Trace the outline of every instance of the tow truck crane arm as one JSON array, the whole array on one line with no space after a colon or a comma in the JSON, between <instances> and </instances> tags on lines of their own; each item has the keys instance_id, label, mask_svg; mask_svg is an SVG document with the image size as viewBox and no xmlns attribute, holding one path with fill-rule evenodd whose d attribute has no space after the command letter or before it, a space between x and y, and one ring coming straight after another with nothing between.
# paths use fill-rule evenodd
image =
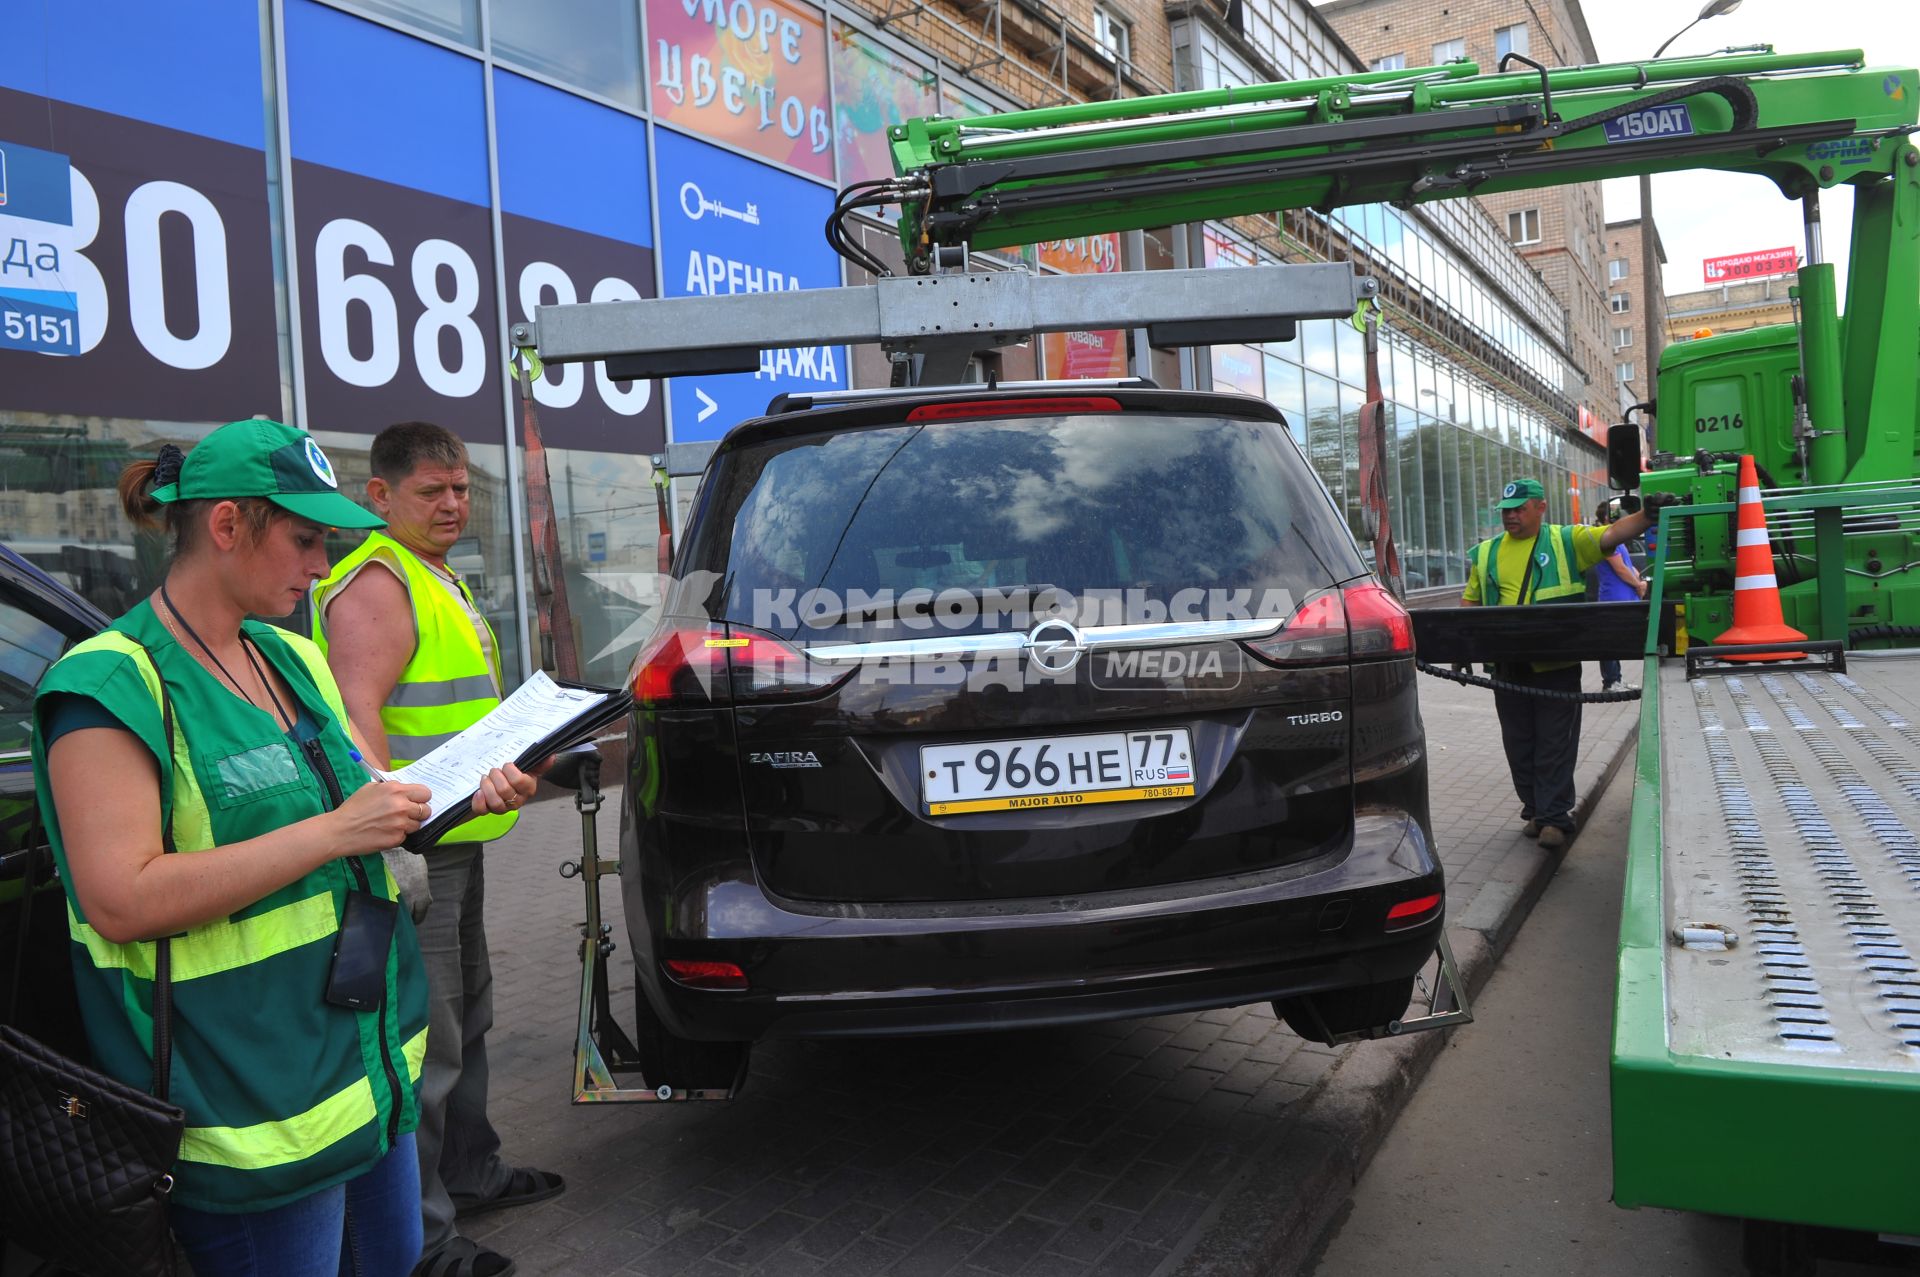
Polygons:
<instances>
[{"instance_id":1,"label":"tow truck crane arm","mask_svg":"<svg viewBox=\"0 0 1920 1277\"><path fill-rule=\"evenodd\" d=\"M1510 54L1491 76L1468 63L1044 108L970 120L915 118L889 131L903 208L899 232L913 273L927 273L937 246L997 247L1246 214L1380 202L1399 204L1693 168L1761 173L1793 199L1841 182L1872 182L1888 176L1899 137L1914 129L1920 95L1913 70L1867 70L1859 49L1799 55L1743 54L1556 69Z\"/></svg>"}]
</instances>

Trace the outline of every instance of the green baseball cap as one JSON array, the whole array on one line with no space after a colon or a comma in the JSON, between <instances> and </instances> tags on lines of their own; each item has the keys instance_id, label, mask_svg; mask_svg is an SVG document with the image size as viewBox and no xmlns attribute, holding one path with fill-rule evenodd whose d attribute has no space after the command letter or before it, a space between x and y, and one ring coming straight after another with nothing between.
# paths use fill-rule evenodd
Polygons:
<instances>
[{"instance_id":1,"label":"green baseball cap","mask_svg":"<svg viewBox=\"0 0 1920 1277\"><path fill-rule=\"evenodd\" d=\"M250 419L223 424L195 445L182 463L177 481L152 490L153 500L163 504L181 500L263 497L295 514L327 526L345 528L383 528L386 522L339 492L334 467L310 434L271 420Z\"/></svg>"},{"instance_id":2,"label":"green baseball cap","mask_svg":"<svg viewBox=\"0 0 1920 1277\"><path fill-rule=\"evenodd\" d=\"M1542 484L1536 480L1528 478L1510 481L1503 489L1501 498L1496 507L1503 510L1520 508L1529 501L1537 499L1545 500L1545 493Z\"/></svg>"}]
</instances>

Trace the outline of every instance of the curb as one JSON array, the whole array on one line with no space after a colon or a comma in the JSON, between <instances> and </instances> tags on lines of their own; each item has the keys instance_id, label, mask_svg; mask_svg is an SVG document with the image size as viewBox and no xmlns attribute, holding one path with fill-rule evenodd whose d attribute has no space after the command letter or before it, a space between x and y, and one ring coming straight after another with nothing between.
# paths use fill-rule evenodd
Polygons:
<instances>
[{"instance_id":1,"label":"curb","mask_svg":"<svg viewBox=\"0 0 1920 1277\"><path fill-rule=\"evenodd\" d=\"M1444 1032L1427 1032L1400 1039L1378 1040L1346 1053L1326 1077L1294 1107L1293 1115L1245 1167L1201 1222L1200 1239L1169 1271L1179 1277L1279 1277L1300 1272L1348 1201L1349 1195L1418 1085L1446 1045ZM1577 839L1557 854L1543 853L1529 878L1488 928L1450 927L1448 935L1470 997L1477 997ZM1638 730L1637 716L1612 756L1575 806L1576 825L1584 827L1591 811L1632 753ZM1274 1186L1287 1186L1283 1197Z\"/></svg>"}]
</instances>

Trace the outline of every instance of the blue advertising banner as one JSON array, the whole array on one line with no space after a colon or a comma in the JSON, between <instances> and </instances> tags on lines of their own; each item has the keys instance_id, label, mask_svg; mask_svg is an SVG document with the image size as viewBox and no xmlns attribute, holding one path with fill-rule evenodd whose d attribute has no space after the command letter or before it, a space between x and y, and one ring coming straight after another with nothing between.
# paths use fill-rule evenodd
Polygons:
<instances>
[{"instance_id":1,"label":"blue advertising banner","mask_svg":"<svg viewBox=\"0 0 1920 1277\"><path fill-rule=\"evenodd\" d=\"M634 299L656 296L645 121L509 72L495 72L495 91L502 228L510 320L533 319L536 306ZM610 379L603 362L549 366L533 387L546 443L551 448L586 448L624 454L651 454L665 446L665 418L660 387L655 381Z\"/></svg>"},{"instance_id":2,"label":"blue advertising banner","mask_svg":"<svg viewBox=\"0 0 1920 1277\"><path fill-rule=\"evenodd\" d=\"M66 156L0 140L0 348L63 355L79 354L77 299L63 284L59 260L73 251L73 218L70 164Z\"/></svg>"},{"instance_id":3,"label":"blue advertising banner","mask_svg":"<svg viewBox=\"0 0 1920 1277\"><path fill-rule=\"evenodd\" d=\"M655 132L663 288L668 297L719 295L841 286L840 260L826 242L821 229L833 203L833 193L824 187L661 128ZM678 442L717 440L739 421L762 414L774 395L846 388L847 353L844 347L803 347L766 352L758 372L684 377L671 380L672 438Z\"/></svg>"},{"instance_id":4,"label":"blue advertising banner","mask_svg":"<svg viewBox=\"0 0 1920 1277\"><path fill-rule=\"evenodd\" d=\"M252 0L187 0L166 7L141 0L90 0L86 4L10 6L0 50L0 409L170 421L216 421L283 410L262 111L258 9Z\"/></svg>"},{"instance_id":5,"label":"blue advertising banner","mask_svg":"<svg viewBox=\"0 0 1920 1277\"><path fill-rule=\"evenodd\" d=\"M309 0L290 0L286 7L288 110L297 237L293 255L299 272L308 422L311 429L374 432L393 422L420 418L443 424L471 442L497 442L501 433L504 344L494 282L483 82L478 62Z\"/></svg>"}]
</instances>

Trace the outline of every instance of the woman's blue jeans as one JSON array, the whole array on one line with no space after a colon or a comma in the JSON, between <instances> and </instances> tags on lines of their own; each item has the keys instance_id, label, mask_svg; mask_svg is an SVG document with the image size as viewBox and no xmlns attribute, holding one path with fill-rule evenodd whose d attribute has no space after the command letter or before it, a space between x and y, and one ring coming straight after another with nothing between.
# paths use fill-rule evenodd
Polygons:
<instances>
[{"instance_id":1,"label":"woman's blue jeans","mask_svg":"<svg viewBox=\"0 0 1920 1277\"><path fill-rule=\"evenodd\" d=\"M420 1256L422 1241L421 1200L414 1135L409 1132L373 1167L355 1179L271 1210L237 1214L208 1212L175 1206L170 1212L171 1226L197 1277L408 1277Z\"/></svg>"}]
</instances>

